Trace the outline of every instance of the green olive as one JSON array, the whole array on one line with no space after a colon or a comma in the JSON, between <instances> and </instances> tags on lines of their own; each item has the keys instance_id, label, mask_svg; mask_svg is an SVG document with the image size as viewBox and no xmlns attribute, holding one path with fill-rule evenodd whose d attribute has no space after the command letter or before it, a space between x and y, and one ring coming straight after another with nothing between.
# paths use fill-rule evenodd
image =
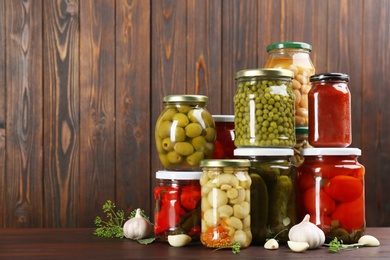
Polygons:
<instances>
[{"instance_id":1,"label":"green olive","mask_svg":"<svg viewBox=\"0 0 390 260\"><path fill-rule=\"evenodd\" d=\"M167 108L162 112L160 117L159 117L158 121L172 121L172 117L177 113L178 113L177 109L172 107L168 108Z\"/></svg>"},{"instance_id":2,"label":"green olive","mask_svg":"<svg viewBox=\"0 0 390 260\"><path fill-rule=\"evenodd\" d=\"M179 142L174 145L174 149L176 153L183 156L187 156L193 153L194 152L194 148L190 143L186 142Z\"/></svg>"},{"instance_id":3,"label":"green olive","mask_svg":"<svg viewBox=\"0 0 390 260\"><path fill-rule=\"evenodd\" d=\"M165 138L170 136L171 129L172 123L171 121L161 121L160 124L157 124L157 128L158 136L162 138Z\"/></svg>"},{"instance_id":4,"label":"green olive","mask_svg":"<svg viewBox=\"0 0 390 260\"><path fill-rule=\"evenodd\" d=\"M188 156L186 160L188 164L192 166L197 165L201 162L200 161L204 159L204 154L201 152L194 152L194 153Z\"/></svg>"},{"instance_id":5,"label":"green olive","mask_svg":"<svg viewBox=\"0 0 390 260\"><path fill-rule=\"evenodd\" d=\"M164 167L164 168L169 169L171 164L171 163L168 159L168 158L167 154L159 154L159 157L160 161Z\"/></svg>"},{"instance_id":6,"label":"green olive","mask_svg":"<svg viewBox=\"0 0 390 260\"><path fill-rule=\"evenodd\" d=\"M205 112L206 111L202 111L202 116L206 127L210 127L215 128L215 125L214 120L210 114Z\"/></svg>"},{"instance_id":7,"label":"green olive","mask_svg":"<svg viewBox=\"0 0 390 260\"><path fill-rule=\"evenodd\" d=\"M162 146L164 150L170 152L168 151L173 151L174 149L174 147L175 143L171 141L171 140L168 136L166 139L165 137L162 141Z\"/></svg>"},{"instance_id":8,"label":"green olive","mask_svg":"<svg viewBox=\"0 0 390 260\"><path fill-rule=\"evenodd\" d=\"M193 109L189 111L187 115L189 119L192 123L199 123L199 124L203 123L202 112L204 110L198 109Z\"/></svg>"},{"instance_id":9,"label":"green olive","mask_svg":"<svg viewBox=\"0 0 390 260\"><path fill-rule=\"evenodd\" d=\"M191 137L189 138L193 138L195 137L200 136L203 130L201 125L197 123L189 123L185 128L185 132L186 136Z\"/></svg>"},{"instance_id":10,"label":"green olive","mask_svg":"<svg viewBox=\"0 0 390 260\"><path fill-rule=\"evenodd\" d=\"M206 144L206 141L204 137L203 136L200 136L193 138L191 142L192 145L196 151L201 151L201 152L203 151Z\"/></svg>"},{"instance_id":11,"label":"green olive","mask_svg":"<svg viewBox=\"0 0 390 260\"><path fill-rule=\"evenodd\" d=\"M181 142L185 140L186 136L185 130L181 127L176 127L174 130L174 137L175 139L171 141L177 142Z\"/></svg>"},{"instance_id":12,"label":"green olive","mask_svg":"<svg viewBox=\"0 0 390 260\"><path fill-rule=\"evenodd\" d=\"M160 153L165 153L165 151L163 147L162 141L163 139L159 137L158 136L157 134L156 137L156 147L157 151L160 155Z\"/></svg>"},{"instance_id":13,"label":"green olive","mask_svg":"<svg viewBox=\"0 0 390 260\"><path fill-rule=\"evenodd\" d=\"M176 164L181 162L183 161L183 157L176 152L174 151L172 151L168 153L167 156L168 161L172 164Z\"/></svg>"},{"instance_id":14,"label":"green olive","mask_svg":"<svg viewBox=\"0 0 390 260\"><path fill-rule=\"evenodd\" d=\"M176 109L181 113L187 114L192 108L190 107L192 106L185 105L181 105Z\"/></svg>"},{"instance_id":15,"label":"green olive","mask_svg":"<svg viewBox=\"0 0 390 260\"><path fill-rule=\"evenodd\" d=\"M216 137L215 128L211 127L207 127L205 130L205 134L206 132L205 137L206 141L210 142L214 142Z\"/></svg>"},{"instance_id":16,"label":"green olive","mask_svg":"<svg viewBox=\"0 0 390 260\"><path fill-rule=\"evenodd\" d=\"M189 121L188 116L182 113L175 113L177 114L173 115L172 119L173 121L177 121L177 126L182 127L184 127L188 125Z\"/></svg>"}]
</instances>

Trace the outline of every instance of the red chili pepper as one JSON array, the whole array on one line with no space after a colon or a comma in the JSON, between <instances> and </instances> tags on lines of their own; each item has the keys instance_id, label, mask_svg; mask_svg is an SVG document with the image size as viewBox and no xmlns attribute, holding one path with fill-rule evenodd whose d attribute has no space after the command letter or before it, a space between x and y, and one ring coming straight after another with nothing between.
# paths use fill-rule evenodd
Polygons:
<instances>
[{"instance_id":1,"label":"red chili pepper","mask_svg":"<svg viewBox=\"0 0 390 260\"><path fill-rule=\"evenodd\" d=\"M199 186L189 185L188 186L184 186L182 187L182 191L180 197L180 201L183 207L189 211L191 211L195 209L200 200L201 196L201 194Z\"/></svg>"}]
</instances>

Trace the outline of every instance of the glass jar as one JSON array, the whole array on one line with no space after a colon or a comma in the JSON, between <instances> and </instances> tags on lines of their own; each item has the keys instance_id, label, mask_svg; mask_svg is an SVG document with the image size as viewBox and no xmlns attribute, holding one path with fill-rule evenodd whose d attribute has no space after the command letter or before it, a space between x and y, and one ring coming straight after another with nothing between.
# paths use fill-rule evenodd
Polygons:
<instances>
[{"instance_id":1,"label":"glass jar","mask_svg":"<svg viewBox=\"0 0 390 260\"><path fill-rule=\"evenodd\" d=\"M165 108L160 115L156 123L155 132L156 148L161 162L165 169L170 170L200 170L199 164L201 160L212 158L214 150L215 134L215 124L211 115L206 108L208 97L200 95L172 95L164 97Z\"/></svg>"},{"instance_id":2,"label":"glass jar","mask_svg":"<svg viewBox=\"0 0 390 260\"><path fill-rule=\"evenodd\" d=\"M300 166L304 160L304 158L301 154L301 150L305 148L309 148L312 147L308 142L308 127L297 127L295 128L296 138L296 144L294 148L294 155L290 160L296 167Z\"/></svg>"},{"instance_id":3,"label":"glass jar","mask_svg":"<svg viewBox=\"0 0 390 260\"><path fill-rule=\"evenodd\" d=\"M154 232L159 241L167 242L168 235L183 234L191 236L193 241L199 241L201 227L201 202L201 188L199 182L202 172L192 171L183 172L175 171L158 171L156 174L157 184L154 190Z\"/></svg>"},{"instance_id":4,"label":"glass jar","mask_svg":"<svg viewBox=\"0 0 390 260\"><path fill-rule=\"evenodd\" d=\"M311 60L310 55L312 48L310 44L299 42L280 42L278 43L274 43L267 46L268 58L265 65L266 68L275 68L288 69L294 72L294 78L292 81L292 85L295 97L295 126L308 126L308 93L311 88L310 80L309 79L315 72L315 68Z\"/></svg>"},{"instance_id":5,"label":"glass jar","mask_svg":"<svg viewBox=\"0 0 390 260\"><path fill-rule=\"evenodd\" d=\"M361 150L357 148L307 148L302 150L302 154L305 158L304 162L298 169L298 200L300 216L301 220L306 214L310 214L310 221L318 226L324 231L327 243L336 237L346 243L355 243L365 233L365 218L364 185L365 167L358 162L358 158L361 154Z\"/></svg>"},{"instance_id":6,"label":"glass jar","mask_svg":"<svg viewBox=\"0 0 390 260\"><path fill-rule=\"evenodd\" d=\"M292 147L295 145L294 118L294 95L292 89L292 82L293 74L290 70L276 69L252 69L250 70L243 70L236 73L237 90L234 99L234 110L235 118L234 122L235 128L235 140L234 142L236 147Z\"/></svg>"},{"instance_id":7,"label":"glass jar","mask_svg":"<svg viewBox=\"0 0 390 260\"><path fill-rule=\"evenodd\" d=\"M248 174L248 168L251 163L247 160L230 159L232 160L203 160L201 163L203 170L200 181L201 187L201 208L202 212L201 237L201 243L205 246L211 248L217 248L234 245L238 241L243 249L250 245L252 237L250 228L251 224L250 219L250 190L251 180Z\"/></svg>"},{"instance_id":8,"label":"glass jar","mask_svg":"<svg viewBox=\"0 0 390 260\"><path fill-rule=\"evenodd\" d=\"M216 137L214 149L213 159L234 159L234 149L236 148L234 144L234 115L212 115L214 120L216 129Z\"/></svg>"},{"instance_id":9,"label":"glass jar","mask_svg":"<svg viewBox=\"0 0 390 260\"><path fill-rule=\"evenodd\" d=\"M309 123L309 143L315 147L346 147L350 145L352 141L351 120L351 96L348 88L349 76L341 73L328 73L324 74L319 74L311 76L312 88L309 94L309 114L310 118Z\"/></svg>"},{"instance_id":10,"label":"glass jar","mask_svg":"<svg viewBox=\"0 0 390 260\"><path fill-rule=\"evenodd\" d=\"M252 181L251 188L251 230L253 237L253 242L257 244L264 244L267 238L272 238L276 236L280 243L286 243L288 239L288 230L297 223L296 179L297 169L289 160L294 153L293 149L273 148L239 148L234 151L236 156L242 156L249 159L251 164L249 172Z\"/></svg>"}]
</instances>

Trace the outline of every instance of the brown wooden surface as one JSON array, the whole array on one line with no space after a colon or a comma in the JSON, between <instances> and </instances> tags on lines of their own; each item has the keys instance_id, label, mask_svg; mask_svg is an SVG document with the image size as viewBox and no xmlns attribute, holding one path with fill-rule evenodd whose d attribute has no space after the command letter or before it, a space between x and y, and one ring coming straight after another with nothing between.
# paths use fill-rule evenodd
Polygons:
<instances>
[{"instance_id":1,"label":"brown wooden surface","mask_svg":"<svg viewBox=\"0 0 390 260\"><path fill-rule=\"evenodd\" d=\"M0 230L0 240L1 246L0 255L0 259L69 259L73 258L78 259L190 259L390 259L390 228L368 228L367 233L376 237L382 244L378 247L365 247L357 249L341 251L337 253L330 253L328 247L324 246L316 249L306 251L303 253L295 253L288 248L287 245L281 245L278 250L267 250L260 246L251 246L242 250L237 254L233 254L230 249L214 251L200 244L196 244L178 248L172 247L167 243L157 242L147 245L142 245L135 241L124 239L112 239L98 238L92 234L93 229L76 229L72 228L64 229L6 229Z\"/></svg>"},{"instance_id":2,"label":"brown wooden surface","mask_svg":"<svg viewBox=\"0 0 390 260\"><path fill-rule=\"evenodd\" d=\"M388 100L390 85L388 74L390 70L390 0L214 0L132 0L66 0L0 0L0 227L93 227L94 216L101 214L101 206L108 198L116 202L117 207L128 212L139 206L149 214L153 212L152 191L155 184L155 172L162 168L157 156L154 140L154 125L163 107L162 98L171 94L203 94L209 97L208 108L212 114L233 114L233 98L236 89L233 75L239 70L264 66L267 56L265 48L268 44L279 41L303 41L313 44L311 56L317 72L344 72L351 76L350 89L352 94L353 146L363 149L360 161L366 168L366 217L368 226L390 226L390 176L390 112Z\"/></svg>"}]
</instances>

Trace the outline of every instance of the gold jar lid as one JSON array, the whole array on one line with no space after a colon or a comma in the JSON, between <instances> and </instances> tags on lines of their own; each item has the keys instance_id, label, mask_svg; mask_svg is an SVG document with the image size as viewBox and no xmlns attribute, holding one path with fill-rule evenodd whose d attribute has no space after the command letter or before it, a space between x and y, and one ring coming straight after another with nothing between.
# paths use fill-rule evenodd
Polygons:
<instances>
[{"instance_id":1,"label":"gold jar lid","mask_svg":"<svg viewBox=\"0 0 390 260\"><path fill-rule=\"evenodd\" d=\"M246 159L210 159L208 160L203 160L200 162L200 166L203 167L249 167L250 165L250 161Z\"/></svg>"},{"instance_id":2,"label":"gold jar lid","mask_svg":"<svg viewBox=\"0 0 390 260\"><path fill-rule=\"evenodd\" d=\"M165 96L163 100L165 102L202 102L204 103L208 101L208 97L203 95L168 95L170 96Z\"/></svg>"},{"instance_id":3,"label":"gold jar lid","mask_svg":"<svg viewBox=\"0 0 390 260\"><path fill-rule=\"evenodd\" d=\"M262 69L249 69L238 71L235 76L235 79L251 77L284 77L291 78L291 80L294 76L294 72L291 71L286 69L265 68L264 68Z\"/></svg>"}]
</instances>

